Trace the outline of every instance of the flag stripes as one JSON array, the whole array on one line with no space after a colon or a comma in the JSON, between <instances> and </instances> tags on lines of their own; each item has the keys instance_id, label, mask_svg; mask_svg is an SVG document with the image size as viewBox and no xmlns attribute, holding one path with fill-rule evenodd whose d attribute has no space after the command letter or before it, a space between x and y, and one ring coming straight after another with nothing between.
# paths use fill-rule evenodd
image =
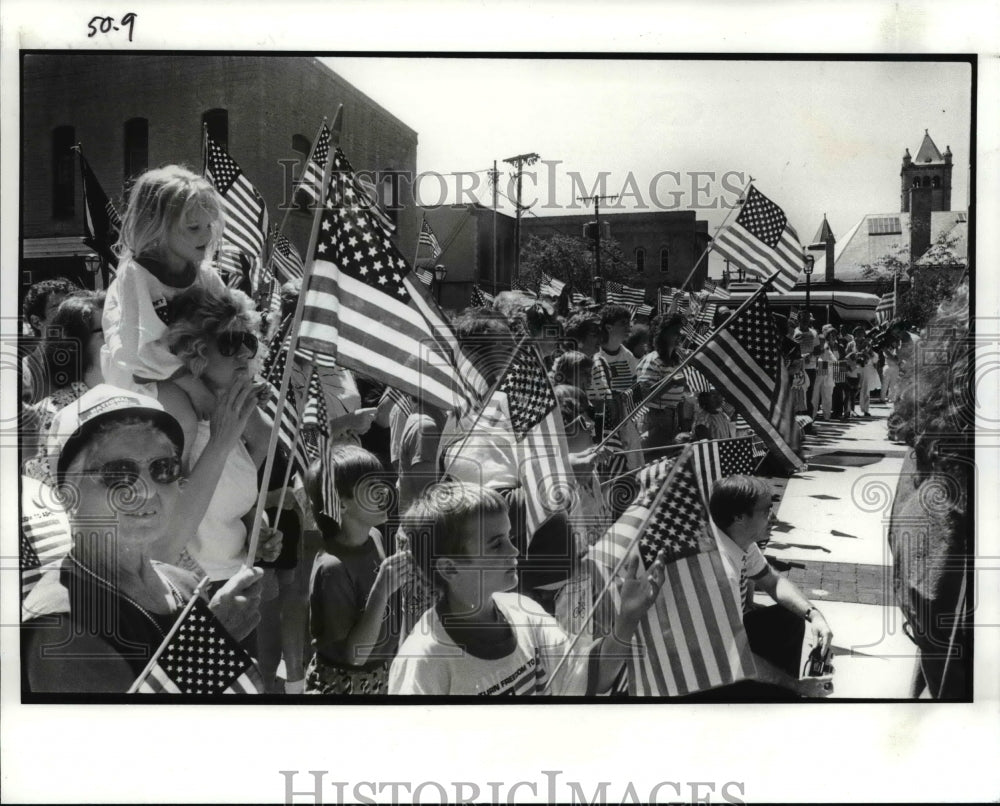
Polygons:
<instances>
[{"instance_id":1,"label":"flag stripes","mask_svg":"<svg viewBox=\"0 0 1000 806\"><path fill-rule=\"evenodd\" d=\"M265 204L260 194L247 178L240 167L227 152L210 138L206 137L206 175L222 197L225 216L225 228L223 234L223 243L232 245L251 259L261 258L267 233L267 213Z\"/></svg>"},{"instance_id":2,"label":"flag stripes","mask_svg":"<svg viewBox=\"0 0 1000 806\"><path fill-rule=\"evenodd\" d=\"M446 411L475 401L489 386L463 355L446 317L425 294L408 265L379 222L361 202L351 180L353 171L340 149L335 150L328 199L320 215L320 232L315 248L313 268L306 294L300 337L302 347L329 355L343 368L355 370Z\"/></svg>"},{"instance_id":3,"label":"flag stripes","mask_svg":"<svg viewBox=\"0 0 1000 806\"><path fill-rule=\"evenodd\" d=\"M302 279L304 274L304 264L301 256L284 234L275 231L271 256L271 266L278 283L283 284L290 281Z\"/></svg>"},{"instance_id":4,"label":"flag stripes","mask_svg":"<svg viewBox=\"0 0 1000 806\"><path fill-rule=\"evenodd\" d=\"M791 390L786 368L778 352L779 341L763 291L704 346L691 360L691 364L718 388L726 390L726 396L768 446L789 468L798 469L803 465L788 443L791 435L791 410L787 404Z\"/></svg>"}]
</instances>

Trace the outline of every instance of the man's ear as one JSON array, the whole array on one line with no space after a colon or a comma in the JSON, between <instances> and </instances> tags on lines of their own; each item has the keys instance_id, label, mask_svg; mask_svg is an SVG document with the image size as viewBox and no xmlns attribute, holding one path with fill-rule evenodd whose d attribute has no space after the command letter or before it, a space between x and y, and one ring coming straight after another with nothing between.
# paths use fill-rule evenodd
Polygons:
<instances>
[{"instance_id":1,"label":"man's ear","mask_svg":"<svg viewBox=\"0 0 1000 806\"><path fill-rule=\"evenodd\" d=\"M30 326L31 326L33 331L37 333L42 333L44 336L42 325L42 319L38 316L33 314L28 317Z\"/></svg>"}]
</instances>

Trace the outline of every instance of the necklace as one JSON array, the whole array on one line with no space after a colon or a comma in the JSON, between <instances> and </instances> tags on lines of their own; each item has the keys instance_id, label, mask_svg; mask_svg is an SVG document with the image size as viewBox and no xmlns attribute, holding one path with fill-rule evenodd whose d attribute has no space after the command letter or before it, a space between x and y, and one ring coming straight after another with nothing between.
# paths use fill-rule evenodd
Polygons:
<instances>
[{"instance_id":1,"label":"necklace","mask_svg":"<svg viewBox=\"0 0 1000 806\"><path fill-rule=\"evenodd\" d=\"M102 577L82 564L70 554L69 559L80 569L95 580L109 592L125 600L143 615L154 627L161 636L165 638L166 634L155 617L146 609L126 594L113 586ZM179 593L169 580L165 581L176 601L180 598ZM158 574L162 580L164 578Z\"/></svg>"}]
</instances>

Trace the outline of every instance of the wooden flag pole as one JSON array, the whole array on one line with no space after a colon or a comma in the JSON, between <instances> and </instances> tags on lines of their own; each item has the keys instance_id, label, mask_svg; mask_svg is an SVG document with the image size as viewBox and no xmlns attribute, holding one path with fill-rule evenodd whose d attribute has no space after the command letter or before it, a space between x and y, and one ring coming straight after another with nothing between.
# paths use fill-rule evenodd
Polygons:
<instances>
[{"instance_id":1,"label":"wooden flag pole","mask_svg":"<svg viewBox=\"0 0 1000 806\"><path fill-rule=\"evenodd\" d=\"M714 240L708 244L681 285L678 290L682 291L684 290L702 261L713 249ZM721 231L728 221L734 210L742 204L742 200L746 195L755 177L751 177L741 192L741 202L730 209L717 231Z\"/></svg>"},{"instance_id":2,"label":"wooden flag pole","mask_svg":"<svg viewBox=\"0 0 1000 806\"><path fill-rule=\"evenodd\" d=\"M268 483L271 477L280 429L282 411L287 397L301 323L305 306L306 292L313 269L315 249L318 240L320 221L330 180L332 162L338 143L331 138L331 144L324 167L320 192L321 202L315 210L302 282L303 293L299 295L294 316L290 328L291 335L283 374L279 390L271 433L259 492L244 565L251 567L254 563L266 504Z\"/></svg>"},{"instance_id":3,"label":"wooden flag pole","mask_svg":"<svg viewBox=\"0 0 1000 806\"><path fill-rule=\"evenodd\" d=\"M650 517L655 511L668 491L675 476L694 450L693 444L686 444L685 449L671 467L648 510L648 514L641 528L637 530L600 592L596 597L580 628L574 635L566 652L560 659L555 668L548 677L543 687L543 692L547 689L571 654L578 641L592 620L600 603L617 579L622 569L640 540Z\"/></svg>"},{"instance_id":4,"label":"wooden flag pole","mask_svg":"<svg viewBox=\"0 0 1000 806\"><path fill-rule=\"evenodd\" d=\"M676 367L656 384L643 400L639 403L625 416L614 429L607 433L597 447L598 450L606 445L611 436L615 434L645 405L655 397L661 393L666 386L715 336L728 326L728 324L763 293L780 272L777 271L769 278L720 325Z\"/></svg>"},{"instance_id":5,"label":"wooden flag pole","mask_svg":"<svg viewBox=\"0 0 1000 806\"><path fill-rule=\"evenodd\" d=\"M197 599L210 579L206 574L197 584L189 600L184 607L168 633L144 669L125 693L130 694L137 693L138 689L151 672L193 607Z\"/></svg>"}]
</instances>

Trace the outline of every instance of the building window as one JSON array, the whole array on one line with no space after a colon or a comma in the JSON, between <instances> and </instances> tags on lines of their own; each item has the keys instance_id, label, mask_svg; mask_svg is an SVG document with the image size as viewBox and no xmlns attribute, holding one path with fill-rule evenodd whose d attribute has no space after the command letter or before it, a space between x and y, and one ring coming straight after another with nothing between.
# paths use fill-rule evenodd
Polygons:
<instances>
[{"instance_id":1,"label":"building window","mask_svg":"<svg viewBox=\"0 0 1000 806\"><path fill-rule=\"evenodd\" d=\"M669 269L669 254L667 248L662 248L660 251L660 273L667 273Z\"/></svg>"},{"instance_id":2,"label":"building window","mask_svg":"<svg viewBox=\"0 0 1000 806\"><path fill-rule=\"evenodd\" d=\"M127 121L124 126L124 174L126 186L130 187L134 179L146 171L148 167L148 121L143 118L134 118Z\"/></svg>"},{"instance_id":3,"label":"building window","mask_svg":"<svg viewBox=\"0 0 1000 806\"><path fill-rule=\"evenodd\" d=\"M920 178L918 177L914 177L912 183L912 187L920 187Z\"/></svg>"},{"instance_id":4,"label":"building window","mask_svg":"<svg viewBox=\"0 0 1000 806\"><path fill-rule=\"evenodd\" d=\"M397 195L399 181L395 176L393 169L389 167L380 184L380 201L381 205L393 227L397 227L399 223L399 213L401 206L401 202Z\"/></svg>"},{"instance_id":5,"label":"building window","mask_svg":"<svg viewBox=\"0 0 1000 806\"><path fill-rule=\"evenodd\" d=\"M311 141L306 136L295 133L292 137L291 147L299 158L298 173L298 179L292 179L292 192L296 188L304 176L312 147ZM310 197L305 193L297 193L293 198L294 212L299 213L310 214Z\"/></svg>"},{"instance_id":6,"label":"building window","mask_svg":"<svg viewBox=\"0 0 1000 806\"><path fill-rule=\"evenodd\" d=\"M228 111L225 109L217 108L206 111L202 116L203 129L207 128L208 135L213 141L224 149L228 150Z\"/></svg>"},{"instance_id":7,"label":"building window","mask_svg":"<svg viewBox=\"0 0 1000 806\"><path fill-rule=\"evenodd\" d=\"M941 188L941 178L938 176L934 176L932 179L932 188Z\"/></svg>"},{"instance_id":8,"label":"building window","mask_svg":"<svg viewBox=\"0 0 1000 806\"><path fill-rule=\"evenodd\" d=\"M52 217L61 219L72 218L75 213L75 182L74 161L75 129L71 126L61 126L52 131L53 182L52 209Z\"/></svg>"},{"instance_id":9,"label":"building window","mask_svg":"<svg viewBox=\"0 0 1000 806\"><path fill-rule=\"evenodd\" d=\"M636 269L638 273L643 274L645 271L645 249L640 247L635 249L635 259Z\"/></svg>"}]
</instances>

